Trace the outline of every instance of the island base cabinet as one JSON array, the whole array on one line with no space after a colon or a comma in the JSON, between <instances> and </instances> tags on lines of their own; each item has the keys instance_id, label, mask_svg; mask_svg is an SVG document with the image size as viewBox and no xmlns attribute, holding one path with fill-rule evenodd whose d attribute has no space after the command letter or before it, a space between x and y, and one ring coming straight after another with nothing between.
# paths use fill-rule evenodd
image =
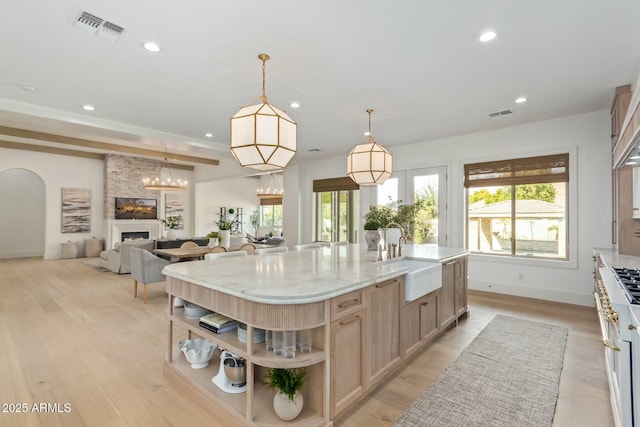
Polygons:
<instances>
[{"instance_id":1,"label":"island base cabinet","mask_svg":"<svg viewBox=\"0 0 640 427\"><path fill-rule=\"evenodd\" d=\"M403 303L404 283L403 277L398 277L370 286L367 290L367 327L366 331L367 351L366 367L367 377L367 387L374 385L380 381L401 362L401 343L400 314Z\"/></svg>"},{"instance_id":2,"label":"island base cabinet","mask_svg":"<svg viewBox=\"0 0 640 427\"><path fill-rule=\"evenodd\" d=\"M440 310L439 315L440 325L444 327L457 320L463 314L468 311L467 296L467 257L460 257L444 263L442 267L442 286L440 296Z\"/></svg>"},{"instance_id":3,"label":"island base cabinet","mask_svg":"<svg viewBox=\"0 0 640 427\"><path fill-rule=\"evenodd\" d=\"M331 418L333 418L362 396L365 388L364 377L364 366L363 362L365 338L365 310L361 310L331 323L331 414Z\"/></svg>"},{"instance_id":4,"label":"island base cabinet","mask_svg":"<svg viewBox=\"0 0 640 427\"><path fill-rule=\"evenodd\" d=\"M420 349L423 345L437 336L440 327L439 310L439 289L408 304L404 308L404 341L405 355L409 355Z\"/></svg>"}]
</instances>

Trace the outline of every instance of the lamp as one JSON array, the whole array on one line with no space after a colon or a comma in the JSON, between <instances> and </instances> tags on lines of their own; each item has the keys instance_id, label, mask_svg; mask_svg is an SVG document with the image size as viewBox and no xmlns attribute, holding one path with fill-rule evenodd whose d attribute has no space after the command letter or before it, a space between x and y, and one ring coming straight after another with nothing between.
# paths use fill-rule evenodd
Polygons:
<instances>
[{"instance_id":1,"label":"lamp","mask_svg":"<svg viewBox=\"0 0 640 427\"><path fill-rule=\"evenodd\" d=\"M296 123L282 110L269 104L265 91L265 77L266 61L270 59L269 55L259 53L258 57L262 62L262 94L260 98L262 102L254 105L244 106L230 119L231 135L231 141L230 146L231 152L241 166L263 170L279 168L284 168L296 152Z\"/></svg>"},{"instance_id":2,"label":"lamp","mask_svg":"<svg viewBox=\"0 0 640 427\"><path fill-rule=\"evenodd\" d=\"M279 188L276 183L275 179L272 173L270 173L266 184L266 188L262 187L257 189L257 193L256 194L258 198L263 199L267 199L279 197L282 197L284 190L283 188Z\"/></svg>"},{"instance_id":3,"label":"lamp","mask_svg":"<svg viewBox=\"0 0 640 427\"><path fill-rule=\"evenodd\" d=\"M177 179L173 179L170 166L167 159L167 153L165 149L165 157L161 164L158 176L153 178L145 177L143 180L143 185L144 189L149 190L172 191L176 192L178 191L186 191L187 181L185 180ZM165 180L163 176L163 169L168 169L168 176Z\"/></svg>"},{"instance_id":4,"label":"lamp","mask_svg":"<svg viewBox=\"0 0 640 427\"><path fill-rule=\"evenodd\" d=\"M372 109L365 110L369 115L369 129L366 142L356 145L348 155L347 162L348 176L356 183L360 185L373 185L382 184L392 174L392 155L381 145L375 140L371 134L371 117Z\"/></svg>"}]
</instances>

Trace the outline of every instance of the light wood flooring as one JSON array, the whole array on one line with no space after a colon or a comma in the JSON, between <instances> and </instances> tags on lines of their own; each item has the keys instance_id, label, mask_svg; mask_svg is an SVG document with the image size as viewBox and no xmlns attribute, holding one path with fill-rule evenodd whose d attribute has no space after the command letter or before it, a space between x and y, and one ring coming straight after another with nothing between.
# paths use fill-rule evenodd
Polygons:
<instances>
[{"instance_id":1,"label":"light wood flooring","mask_svg":"<svg viewBox=\"0 0 640 427\"><path fill-rule=\"evenodd\" d=\"M166 297L163 284L149 285L149 303L144 305L141 298L133 300L131 276L102 272L84 263L95 259L44 260L40 259L0 260L0 402L5 410L12 409L9 404L26 404L27 413L0 412L0 426L230 426L218 413L192 400L188 392L166 381L162 371L167 336ZM471 291L469 301L471 312L457 327L451 329L352 410L340 416L334 424L340 427L358 426L375 427L389 426L456 357L497 313L566 326L569 334L554 426L613 426L599 327L594 308L582 307ZM47 412L33 412L33 404L50 404Z\"/></svg>"}]
</instances>

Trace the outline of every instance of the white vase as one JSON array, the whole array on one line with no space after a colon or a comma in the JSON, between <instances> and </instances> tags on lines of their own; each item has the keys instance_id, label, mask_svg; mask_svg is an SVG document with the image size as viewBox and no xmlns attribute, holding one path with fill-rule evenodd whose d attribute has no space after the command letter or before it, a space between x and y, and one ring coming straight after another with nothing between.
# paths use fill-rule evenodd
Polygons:
<instances>
[{"instance_id":1,"label":"white vase","mask_svg":"<svg viewBox=\"0 0 640 427\"><path fill-rule=\"evenodd\" d=\"M167 239L171 240L175 240L176 238L176 233L174 229L169 229L167 233Z\"/></svg>"},{"instance_id":2,"label":"white vase","mask_svg":"<svg viewBox=\"0 0 640 427\"><path fill-rule=\"evenodd\" d=\"M218 246L219 240L218 238L209 238L208 248L213 248L217 246Z\"/></svg>"},{"instance_id":3,"label":"white vase","mask_svg":"<svg viewBox=\"0 0 640 427\"><path fill-rule=\"evenodd\" d=\"M374 251L378 250L378 245L381 239L380 234L378 230L367 230L365 234L365 239L367 246L367 250L370 251Z\"/></svg>"},{"instance_id":4,"label":"white vase","mask_svg":"<svg viewBox=\"0 0 640 427\"><path fill-rule=\"evenodd\" d=\"M304 401L302 393L296 393L292 402L287 395L279 392L274 396L274 409L279 418L285 421L290 421L296 418L301 412L303 408Z\"/></svg>"},{"instance_id":5,"label":"white vase","mask_svg":"<svg viewBox=\"0 0 640 427\"><path fill-rule=\"evenodd\" d=\"M230 230L220 230L219 232L221 243L220 241L221 246L226 247L224 248L229 248L230 244Z\"/></svg>"}]
</instances>

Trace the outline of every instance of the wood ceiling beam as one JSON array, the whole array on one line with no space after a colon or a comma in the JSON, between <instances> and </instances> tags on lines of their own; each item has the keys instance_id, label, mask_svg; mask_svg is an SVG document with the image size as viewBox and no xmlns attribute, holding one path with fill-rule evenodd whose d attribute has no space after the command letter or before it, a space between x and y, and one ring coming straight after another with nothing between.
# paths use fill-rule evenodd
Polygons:
<instances>
[{"instance_id":1,"label":"wood ceiling beam","mask_svg":"<svg viewBox=\"0 0 640 427\"><path fill-rule=\"evenodd\" d=\"M142 148L132 147L78 138L59 135L36 131L9 127L5 126L0 126L0 134L5 135L36 140L46 142L52 142L101 150L112 151L142 156L157 157L163 159L165 158L165 152ZM173 153L170 153L170 157L174 160L211 165L215 166L219 165L219 160Z\"/></svg>"},{"instance_id":2,"label":"wood ceiling beam","mask_svg":"<svg viewBox=\"0 0 640 427\"><path fill-rule=\"evenodd\" d=\"M95 159L104 160L105 155L100 153L87 152L83 151L54 147L38 145L22 143L0 140L0 148L5 148L38 152L71 156Z\"/></svg>"}]
</instances>

